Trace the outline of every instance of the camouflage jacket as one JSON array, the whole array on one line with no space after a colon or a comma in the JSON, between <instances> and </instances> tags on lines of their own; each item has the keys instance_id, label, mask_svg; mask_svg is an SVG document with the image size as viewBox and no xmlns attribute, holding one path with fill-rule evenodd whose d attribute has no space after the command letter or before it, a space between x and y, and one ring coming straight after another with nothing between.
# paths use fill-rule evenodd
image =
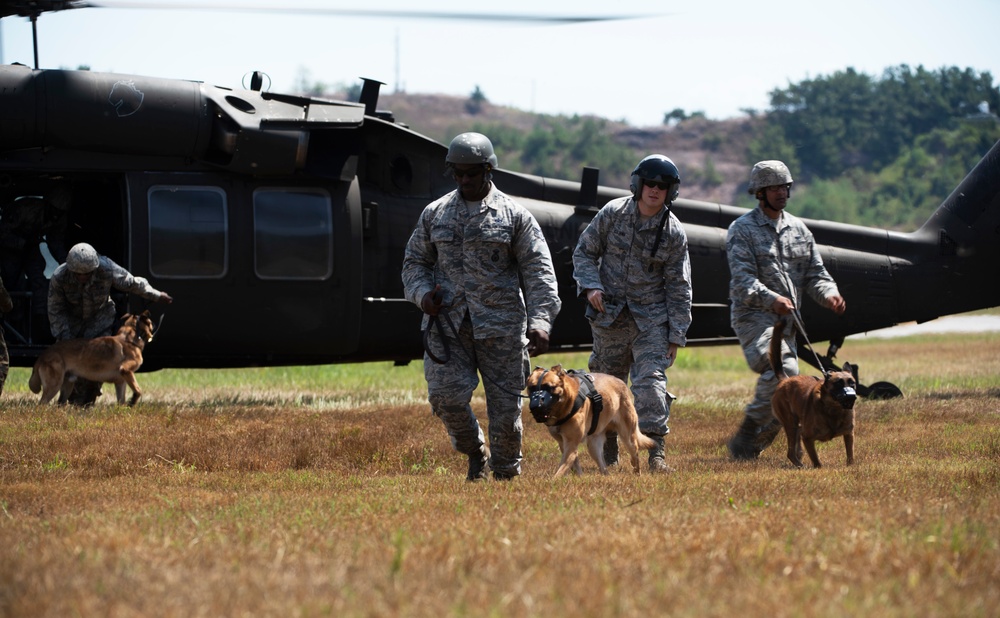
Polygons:
<instances>
[{"instance_id":1,"label":"camouflage jacket","mask_svg":"<svg viewBox=\"0 0 1000 618\"><path fill-rule=\"evenodd\" d=\"M669 323L668 341L682 346L686 344L686 334L692 320L691 314L692 294L691 270L686 233L675 215L670 211L656 254L651 255L661 220L661 214L644 221L640 219L637 202L631 197L623 197L611 201L602 208L582 233L573 254L574 276L581 296L588 289L601 289L604 297L605 313L595 315L595 324L611 325L626 304L639 327Z\"/></svg>"},{"instance_id":2,"label":"camouflage jacket","mask_svg":"<svg viewBox=\"0 0 1000 618\"><path fill-rule=\"evenodd\" d=\"M12 299L5 287L2 280L0 280L0 314L10 312L13 307Z\"/></svg>"},{"instance_id":3,"label":"camouflage jacket","mask_svg":"<svg viewBox=\"0 0 1000 618\"><path fill-rule=\"evenodd\" d=\"M48 313L53 336L58 340L81 337L94 337L109 333L116 316L116 307L109 294L112 288L123 292L135 294L150 300L158 300L161 293L150 285L143 277L136 277L107 257L101 256L98 268L86 283L81 283L64 263L56 268L50 280L48 299Z\"/></svg>"},{"instance_id":4,"label":"camouflage jacket","mask_svg":"<svg viewBox=\"0 0 1000 618\"><path fill-rule=\"evenodd\" d=\"M457 189L427 206L421 214L406 247L402 268L402 279L406 298L419 307L423 296L440 283L444 295L443 300L456 329L468 312L477 339L509 335L538 329L549 332L561 306L551 255L539 225L530 212L495 187L491 187L478 212L472 215ZM429 316L424 315L422 329L428 328Z\"/></svg>"},{"instance_id":5,"label":"camouflage jacket","mask_svg":"<svg viewBox=\"0 0 1000 618\"><path fill-rule=\"evenodd\" d=\"M727 252L730 274L731 319L733 326L757 319L773 327L775 316L770 309L779 295L789 298L797 307L801 307L803 289L821 305L826 298L840 293L836 284L825 268L811 233L801 220L785 211L775 224L758 206L735 220L729 227L727 237Z\"/></svg>"}]
</instances>

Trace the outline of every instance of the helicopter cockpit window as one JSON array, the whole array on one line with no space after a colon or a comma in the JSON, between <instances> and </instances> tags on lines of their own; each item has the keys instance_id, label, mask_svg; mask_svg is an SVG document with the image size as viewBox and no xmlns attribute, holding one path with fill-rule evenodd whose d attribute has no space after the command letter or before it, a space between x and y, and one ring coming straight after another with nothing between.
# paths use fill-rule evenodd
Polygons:
<instances>
[{"instance_id":1,"label":"helicopter cockpit window","mask_svg":"<svg viewBox=\"0 0 1000 618\"><path fill-rule=\"evenodd\" d=\"M325 279L331 276L333 267L333 238L332 207L330 195L326 191L283 188L262 188L254 192L255 271L263 279Z\"/></svg>"},{"instance_id":2,"label":"helicopter cockpit window","mask_svg":"<svg viewBox=\"0 0 1000 618\"><path fill-rule=\"evenodd\" d=\"M157 186L150 189L148 195L150 235L149 252L150 273L156 277L169 278L222 278L227 272L227 213L226 196L221 189L210 187L195 187Z\"/></svg>"}]
</instances>

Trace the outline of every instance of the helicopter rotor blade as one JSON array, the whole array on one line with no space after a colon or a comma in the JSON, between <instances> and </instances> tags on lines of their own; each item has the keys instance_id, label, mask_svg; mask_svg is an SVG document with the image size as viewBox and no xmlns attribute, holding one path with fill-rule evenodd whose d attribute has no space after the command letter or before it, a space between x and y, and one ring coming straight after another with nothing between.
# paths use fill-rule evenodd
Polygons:
<instances>
[{"instance_id":1,"label":"helicopter rotor blade","mask_svg":"<svg viewBox=\"0 0 1000 618\"><path fill-rule=\"evenodd\" d=\"M206 10L287 14L301 14L360 17L499 22L528 23L573 24L624 20L648 17L647 15L560 15L430 11L410 11L363 9L340 9L290 5L274 6L263 5L257 6L242 5L235 3L171 3L106 0L99 0L91 2L72 2L79 5L66 8L124 8Z\"/></svg>"},{"instance_id":2,"label":"helicopter rotor blade","mask_svg":"<svg viewBox=\"0 0 1000 618\"><path fill-rule=\"evenodd\" d=\"M95 6L84 0L5 0L0 3L0 18L15 15L34 19L43 13L82 8L89 8Z\"/></svg>"}]
</instances>

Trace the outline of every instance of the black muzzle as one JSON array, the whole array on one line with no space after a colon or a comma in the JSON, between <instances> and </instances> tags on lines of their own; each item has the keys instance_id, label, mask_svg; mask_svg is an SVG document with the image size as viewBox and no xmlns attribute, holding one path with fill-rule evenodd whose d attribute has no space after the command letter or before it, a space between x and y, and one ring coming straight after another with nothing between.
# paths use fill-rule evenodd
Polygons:
<instances>
[{"instance_id":1,"label":"black muzzle","mask_svg":"<svg viewBox=\"0 0 1000 618\"><path fill-rule=\"evenodd\" d=\"M838 389L832 393L833 398L845 409L852 409L855 403L857 396L856 390L852 387L846 385L845 387Z\"/></svg>"},{"instance_id":2,"label":"black muzzle","mask_svg":"<svg viewBox=\"0 0 1000 618\"><path fill-rule=\"evenodd\" d=\"M549 410L553 402L553 398L551 392L541 389L530 392L529 401L529 409L533 417L538 423L543 423L549 419Z\"/></svg>"}]
</instances>

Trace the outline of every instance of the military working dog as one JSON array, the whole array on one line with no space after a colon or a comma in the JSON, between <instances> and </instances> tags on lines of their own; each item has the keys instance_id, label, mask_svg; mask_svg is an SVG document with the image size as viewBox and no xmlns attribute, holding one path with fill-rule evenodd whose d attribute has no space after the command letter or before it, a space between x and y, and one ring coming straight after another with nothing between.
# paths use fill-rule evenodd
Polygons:
<instances>
[{"instance_id":1,"label":"military working dog","mask_svg":"<svg viewBox=\"0 0 1000 618\"><path fill-rule=\"evenodd\" d=\"M77 377L98 382L115 383L118 405L125 404L125 384L129 386L133 393L127 405L134 406L142 394L134 375L143 364L143 349L153 336L153 324L148 310L139 315L127 314L123 315L123 323L116 335L99 337L91 339L74 339L57 342L45 350L35 362L28 385L33 393L41 393L40 403L48 403L59 393L58 404L64 404L72 392Z\"/></svg>"},{"instance_id":2,"label":"military working dog","mask_svg":"<svg viewBox=\"0 0 1000 618\"><path fill-rule=\"evenodd\" d=\"M849 363L845 365L843 371L826 372L824 378L802 375L789 377L784 374L781 361L781 344L785 326L785 320L779 320L774 327L769 352L771 366L780 381L772 398L772 407L774 415L783 425L788 444L788 458L794 466L802 468L802 443L816 469L821 466L815 447L815 441L828 441L839 436L843 436L846 451L846 463L852 465L854 458L853 450L855 417L854 406L857 395L857 385Z\"/></svg>"},{"instance_id":3,"label":"military working dog","mask_svg":"<svg viewBox=\"0 0 1000 618\"><path fill-rule=\"evenodd\" d=\"M616 431L624 445L635 473L640 474L638 451L653 448L656 442L639 431L638 418L631 392L623 381L613 376L600 373L589 374L564 370L560 364L549 369L536 367L528 378L529 408L535 421L545 425L552 436L560 445L562 458L554 476L561 477L571 469L579 476L582 472L577 452L580 444L586 441L588 452L597 463L602 474L609 474L602 454L607 431Z\"/></svg>"}]
</instances>

